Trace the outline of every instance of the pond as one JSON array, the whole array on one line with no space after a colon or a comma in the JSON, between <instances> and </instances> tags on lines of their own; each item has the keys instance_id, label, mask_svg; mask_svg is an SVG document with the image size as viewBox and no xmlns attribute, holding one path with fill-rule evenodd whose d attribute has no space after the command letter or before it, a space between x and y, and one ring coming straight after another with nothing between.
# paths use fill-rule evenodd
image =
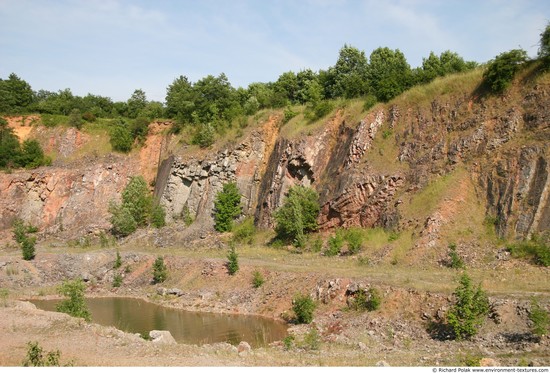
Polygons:
<instances>
[{"instance_id":1,"label":"pond","mask_svg":"<svg viewBox=\"0 0 550 373\"><path fill-rule=\"evenodd\" d=\"M188 311L163 307L140 299L119 297L110 297L108 298L87 298L86 302L91 313L93 322L106 326L112 326L127 332L148 335L150 330L169 330L176 341L180 343L201 345L222 342L226 342L236 345L241 341L246 341L253 347L265 346L274 341L282 340L287 334L287 324L256 316L230 315ZM30 300L37 308L49 311L55 311L58 300Z\"/></svg>"}]
</instances>

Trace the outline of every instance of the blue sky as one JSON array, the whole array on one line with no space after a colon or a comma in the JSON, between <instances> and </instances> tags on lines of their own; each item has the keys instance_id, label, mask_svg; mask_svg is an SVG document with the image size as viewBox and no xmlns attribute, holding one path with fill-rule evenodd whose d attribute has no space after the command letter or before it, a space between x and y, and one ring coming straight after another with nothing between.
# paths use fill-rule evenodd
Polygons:
<instances>
[{"instance_id":1,"label":"blue sky","mask_svg":"<svg viewBox=\"0 0 550 373\"><path fill-rule=\"evenodd\" d=\"M412 67L419 66L430 52L454 51L466 59L484 63L502 52L521 47L531 56L536 56L540 34L550 20L550 1L546 0L387 0L141 0L0 0L0 77L5 79L12 72L29 82L33 88L55 91L69 87L76 95L96 94L111 97L114 101L127 100L135 89L143 89L150 100L164 101L166 89L177 76L185 75L194 82L209 74L216 75L224 72L235 87L246 87L249 83L275 81L281 73L309 68L319 71L335 64L341 46L348 44L366 52L367 56L375 49L382 46L402 50Z\"/></svg>"}]
</instances>

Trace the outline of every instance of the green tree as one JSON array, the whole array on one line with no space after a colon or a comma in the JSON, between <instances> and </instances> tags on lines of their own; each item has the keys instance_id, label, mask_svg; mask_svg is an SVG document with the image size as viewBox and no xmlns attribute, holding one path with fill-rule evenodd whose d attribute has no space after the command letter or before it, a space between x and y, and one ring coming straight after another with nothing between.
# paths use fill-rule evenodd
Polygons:
<instances>
[{"instance_id":1,"label":"green tree","mask_svg":"<svg viewBox=\"0 0 550 373\"><path fill-rule=\"evenodd\" d=\"M79 109L75 108L71 112L69 116L68 123L70 126L75 127L78 129L81 129L83 124L83 119L81 113Z\"/></svg>"},{"instance_id":2,"label":"green tree","mask_svg":"<svg viewBox=\"0 0 550 373\"><path fill-rule=\"evenodd\" d=\"M550 62L550 23L548 23L545 29L540 35L541 38L540 41L538 53L538 57L543 60L545 64L549 64Z\"/></svg>"},{"instance_id":3,"label":"green tree","mask_svg":"<svg viewBox=\"0 0 550 373\"><path fill-rule=\"evenodd\" d=\"M210 123L200 123L197 127L194 135L192 139L192 143L198 145L202 148L206 148L210 146L214 143L215 139L215 131L213 127Z\"/></svg>"},{"instance_id":4,"label":"green tree","mask_svg":"<svg viewBox=\"0 0 550 373\"><path fill-rule=\"evenodd\" d=\"M228 261L227 264L228 273L231 275L235 275L236 273L239 269L238 259L238 255L236 251L235 246L233 242L231 242L230 247L230 249L227 256Z\"/></svg>"},{"instance_id":5,"label":"green tree","mask_svg":"<svg viewBox=\"0 0 550 373\"><path fill-rule=\"evenodd\" d=\"M167 268L164 262L164 258L162 256L158 256L155 261L153 265L153 281L155 284L164 282L166 280L168 273Z\"/></svg>"},{"instance_id":6,"label":"green tree","mask_svg":"<svg viewBox=\"0 0 550 373\"><path fill-rule=\"evenodd\" d=\"M131 212L127 207L111 203L109 207L109 212L111 213L111 217L110 221L112 225L112 230L114 235L124 237L129 235L137 230L138 226L136 221L133 216Z\"/></svg>"},{"instance_id":7,"label":"green tree","mask_svg":"<svg viewBox=\"0 0 550 373\"><path fill-rule=\"evenodd\" d=\"M85 286L84 282L81 279L64 281L62 285L58 287L59 294L69 298L60 302L57 306L57 311L60 312L66 313L74 317L79 317L83 318L87 321L91 321L91 315L86 305L84 296Z\"/></svg>"},{"instance_id":8,"label":"green tree","mask_svg":"<svg viewBox=\"0 0 550 373\"><path fill-rule=\"evenodd\" d=\"M369 73L369 82L377 99L382 102L386 102L397 96L407 89L412 85L412 72L403 53L398 49L394 51L386 47L382 48L378 48L372 52L370 56Z\"/></svg>"},{"instance_id":9,"label":"green tree","mask_svg":"<svg viewBox=\"0 0 550 373\"><path fill-rule=\"evenodd\" d=\"M135 220L138 226L143 226L147 224L150 214L152 206L152 197L146 182L142 176L132 176L122 193L122 205L128 209Z\"/></svg>"},{"instance_id":10,"label":"green tree","mask_svg":"<svg viewBox=\"0 0 550 373\"><path fill-rule=\"evenodd\" d=\"M8 126L8 122L3 118L0 117L0 169L16 167L20 156L21 151L19 141L17 137L14 133L12 128Z\"/></svg>"},{"instance_id":11,"label":"green tree","mask_svg":"<svg viewBox=\"0 0 550 373\"><path fill-rule=\"evenodd\" d=\"M253 275L252 284L254 288L258 288L262 286L263 285L265 281L263 275L257 270L253 272Z\"/></svg>"},{"instance_id":12,"label":"green tree","mask_svg":"<svg viewBox=\"0 0 550 373\"><path fill-rule=\"evenodd\" d=\"M313 320L313 315L316 308L316 305L312 298L308 295L304 295L300 294L293 298L293 306L292 308L295 314L296 318L296 322L300 324L310 324Z\"/></svg>"},{"instance_id":13,"label":"green tree","mask_svg":"<svg viewBox=\"0 0 550 373\"><path fill-rule=\"evenodd\" d=\"M51 162L44 154L43 150L39 142L36 140L27 139L23 143L21 147L21 152L17 160L18 164L26 168L36 168L43 165L47 165Z\"/></svg>"},{"instance_id":14,"label":"green tree","mask_svg":"<svg viewBox=\"0 0 550 373\"><path fill-rule=\"evenodd\" d=\"M338 59L334 67L330 68L328 72L330 76L328 89L331 97L340 97L349 98L358 97L367 94L369 91L368 72L369 68L368 62L364 52L354 47L345 44L340 50Z\"/></svg>"},{"instance_id":15,"label":"green tree","mask_svg":"<svg viewBox=\"0 0 550 373\"><path fill-rule=\"evenodd\" d=\"M493 92L499 94L505 91L510 85L515 75L519 70L524 62L527 61L527 52L521 49L516 49L502 53L490 62L486 70L483 75L486 83Z\"/></svg>"},{"instance_id":16,"label":"green tree","mask_svg":"<svg viewBox=\"0 0 550 373\"><path fill-rule=\"evenodd\" d=\"M231 231L233 225L233 221L240 216L242 209L240 201L241 201L241 195L235 182L231 182L223 185L222 190L216 195L216 199L214 203L214 213L215 229L220 232L224 232Z\"/></svg>"},{"instance_id":17,"label":"green tree","mask_svg":"<svg viewBox=\"0 0 550 373\"><path fill-rule=\"evenodd\" d=\"M144 117L138 117L132 121L129 128L133 139L137 139L139 143L144 143L144 142L149 131L149 120Z\"/></svg>"},{"instance_id":18,"label":"green tree","mask_svg":"<svg viewBox=\"0 0 550 373\"><path fill-rule=\"evenodd\" d=\"M7 113L20 113L32 111L32 107L36 100L36 96L31 87L26 81L18 77L15 73L11 73L7 80L0 79L0 112Z\"/></svg>"},{"instance_id":19,"label":"green tree","mask_svg":"<svg viewBox=\"0 0 550 373\"><path fill-rule=\"evenodd\" d=\"M22 256L24 260L33 260L35 256L35 251L36 237L32 236L29 236L29 234L37 232L37 228L29 224L30 225L25 224L21 219L15 219L12 225L14 240L19 244L22 251Z\"/></svg>"},{"instance_id":20,"label":"green tree","mask_svg":"<svg viewBox=\"0 0 550 373\"><path fill-rule=\"evenodd\" d=\"M463 274L459 281L459 285L453 294L455 298L455 302L448 312L447 317L448 322L453 330L455 338L459 340L469 338L475 335L482 324L489 311L489 302L486 293L482 290L480 283L475 291L472 286L472 282L470 278L467 274Z\"/></svg>"},{"instance_id":21,"label":"green tree","mask_svg":"<svg viewBox=\"0 0 550 373\"><path fill-rule=\"evenodd\" d=\"M298 247L302 247L305 243L305 234L317 230L317 217L320 210L318 194L313 189L301 186L295 186L290 188L287 196L283 204L274 214L276 224L275 229L278 238L288 243L292 243Z\"/></svg>"},{"instance_id":22,"label":"green tree","mask_svg":"<svg viewBox=\"0 0 550 373\"><path fill-rule=\"evenodd\" d=\"M136 89L128 100L127 103L127 116L130 118L137 118L146 107L148 102L144 91L140 89Z\"/></svg>"},{"instance_id":23,"label":"green tree","mask_svg":"<svg viewBox=\"0 0 550 373\"><path fill-rule=\"evenodd\" d=\"M193 85L186 76L181 76L176 79L173 82L167 89L166 102L166 112L169 117L174 118L178 118L183 121L188 123L192 123L192 114L195 110L195 106L196 94L193 88Z\"/></svg>"}]
</instances>

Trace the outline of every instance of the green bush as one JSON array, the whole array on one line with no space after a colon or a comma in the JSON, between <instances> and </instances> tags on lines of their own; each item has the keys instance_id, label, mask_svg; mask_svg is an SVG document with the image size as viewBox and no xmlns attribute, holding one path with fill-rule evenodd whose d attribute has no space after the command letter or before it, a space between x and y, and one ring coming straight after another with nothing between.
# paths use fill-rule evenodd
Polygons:
<instances>
[{"instance_id":1,"label":"green bush","mask_svg":"<svg viewBox=\"0 0 550 373\"><path fill-rule=\"evenodd\" d=\"M548 330L550 325L550 318L548 312L542 307L534 297L531 302L531 308L529 312L529 319L532 323L531 331L533 335L540 337L544 335L548 334Z\"/></svg>"},{"instance_id":2,"label":"green bush","mask_svg":"<svg viewBox=\"0 0 550 373\"><path fill-rule=\"evenodd\" d=\"M317 230L317 217L320 210L318 194L313 189L302 186L295 186L290 188L289 192L283 204L274 214L276 224L275 229L278 238L284 242L293 244L297 247L303 247L305 244L305 234Z\"/></svg>"},{"instance_id":3,"label":"green bush","mask_svg":"<svg viewBox=\"0 0 550 373\"><path fill-rule=\"evenodd\" d=\"M166 224L166 219L165 221L166 214L164 209L161 205L157 203L153 203L150 217L151 223L155 228L160 228L165 226Z\"/></svg>"},{"instance_id":4,"label":"green bush","mask_svg":"<svg viewBox=\"0 0 550 373\"><path fill-rule=\"evenodd\" d=\"M59 294L69 298L60 302L56 307L58 312L66 313L74 317L79 317L83 318L87 321L91 321L91 315L86 305L84 296L85 286L84 282L80 279L71 281L69 280L63 282L63 284L58 287Z\"/></svg>"},{"instance_id":5,"label":"green bush","mask_svg":"<svg viewBox=\"0 0 550 373\"><path fill-rule=\"evenodd\" d=\"M519 242L514 244L507 245L507 248L513 257L518 258L523 258L531 260L534 263L546 267L550 266L550 247L546 243L539 239L534 238L528 241Z\"/></svg>"},{"instance_id":6,"label":"green bush","mask_svg":"<svg viewBox=\"0 0 550 373\"><path fill-rule=\"evenodd\" d=\"M228 273L231 275L235 275L239 269L238 259L238 255L236 251L235 247L233 243L231 243L229 253L228 251L227 260L228 258L227 267Z\"/></svg>"},{"instance_id":7,"label":"green bush","mask_svg":"<svg viewBox=\"0 0 550 373\"><path fill-rule=\"evenodd\" d=\"M124 153L128 153L131 151L134 140L131 133L129 129L126 125L115 125L110 131L110 142L113 150Z\"/></svg>"},{"instance_id":8,"label":"green bush","mask_svg":"<svg viewBox=\"0 0 550 373\"><path fill-rule=\"evenodd\" d=\"M256 233L256 228L254 224L254 220L253 217L248 217L241 223L233 228L233 236L236 242L251 244L253 243L254 234Z\"/></svg>"},{"instance_id":9,"label":"green bush","mask_svg":"<svg viewBox=\"0 0 550 373\"><path fill-rule=\"evenodd\" d=\"M255 271L253 274L252 284L254 288L258 288L262 286L263 285L265 281L262 274L258 271Z\"/></svg>"},{"instance_id":10,"label":"green bush","mask_svg":"<svg viewBox=\"0 0 550 373\"><path fill-rule=\"evenodd\" d=\"M110 221L113 227L111 232L116 236L120 236L125 237L136 231L138 226L136 221L132 215L129 208L111 203L109 207L109 211L112 215Z\"/></svg>"},{"instance_id":11,"label":"green bush","mask_svg":"<svg viewBox=\"0 0 550 373\"><path fill-rule=\"evenodd\" d=\"M285 124L291 120L293 118L298 115L298 113L292 110L293 109L289 106L287 106L284 111L283 116L283 124Z\"/></svg>"},{"instance_id":12,"label":"green bush","mask_svg":"<svg viewBox=\"0 0 550 373\"><path fill-rule=\"evenodd\" d=\"M206 148L210 146L214 143L215 139L215 131L213 126L208 123L203 124L199 124L192 139L192 143L202 148Z\"/></svg>"},{"instance_id":13,"label":"green bush","mask_svg":"<svg viewBox=\"0 0 550 373\"><path fill-rule=\"evenodd\" d=\"M490 62L483 76L487 85L488 85L492 92L497 93L502 93L509 87L515 75L519 70L523 64L528 59L526 51L519 49L515 49L510 51L502 53Z\"/></svg>"},{"instance_id":14,"label":"green bush","mask_svg":"<svg viewBox=\"0 0 550 373\"><path fill-rule=\"evenodd\" d=\"M453 294L455 298L455 302L447 314L447 320L454 333L454 337L459 340L463 339L467 339L475 335L482 324L489 311L489 302L486 293L482 290L480 284L474 291L470 278L467 274L463 274L459 281L459 285Z\"/></svg>"},{"instance_id":15,"label":"green bush","mask_svg":"<svg viewBox=\"0 0 550 373\"><path fill-rule=\"evenodd\" d=\"M30 236L28 235L37 231L37 228L29 224L30 225L25 224L21 219L15 219L13 223L13 235L15 240L20 246L22 252L22 256L24 260L30 260L34 259L35 255L35 251L36 237Z\"/></svg>"},{"instance_id":16,"label":"green bush","mask_svg":"<svg viewBox=\"0 0 550 373\"><path fill-rule=\"evenodd\" d=\"M324 255L329 257L339 255L342 248L344 244L344 237L342 231L338 229L333 236L331 236L328 240L328 247L326 251L325 250Z\"/></svg>"},{"instance_id":17,"label":"green bush","mask_svg":"<svg viewBox=\"0 0 550 373\"><path fill-rule=\"evenodd\" d=\"M304 114L305 118L312 122L322 118L329 114L334 108L334 104L332 102L325 100L310 104L307 107Z\"/></svg>"},{"instance_id":18,"label":"green bush","mask_svg":"<svg viewBox=\"0 0 550 373\"><path fill-rule=\"evenodd\" d=\"M60 367L60 351L58 350L47 352L45 357L43 349L38 342L27 342L27 352L25 360L23 362L23 367Z\"/></svg>"},{"instance_id":19,"label":"green bush","mask_svg":"<svg viewBox=\"0 0 550 373\"><path fill-rule=\"evenodd\" d=\"M112 286L116 288L120 287L122 284L123 279L121 274L115 274L115 277L114 275Z\"/></svg>"},{"instance_id":20,"label":"green bush","mask_svg":"<svg viewBox=\"0 0 550 373\"><path fill-rule=\"evenodd\" d=\"M164 262L164 258L162 256L158 256L155 261L153 265L153 281L155 284L164 282L166 280L168 273L167 268Z\"/></svg>"},{"instance_id":21,"label":"green bush","mask_svg":"<svg viewBox=\"0 0 550 373\"><path fill-rule=\"evenodd\" d=\"M223 189L216 195L216 199L214 203L215 211L214 217L215 225L215 229L220 232L224 232L231 231L233 225L233 221L241 214L242 207L241 206L241 195L237 187L236 183L232 182L223 185Z\"/></svg>"},{"instance_id":22,"label":"green bush","mask_svg":"<svg viewBox=\"0 0 550 373\"><path fill-rule=\"evenodd\" d=\"M122 259L119 251L117 249L116 254L116 258L114 264L113 263L113 268L116 269L120 268L122 264Z\"/></svg>"},{"instance_id":23,"label":"green bush","mask_svg":"<svg viewBox=\"0 0 550 373\"><path fill-rule=\"evenodd\" d=\"M293 300L293 310L296 318L295 319L297 323L302 324L310 324L313 320L313 314L315 310L316 305L311 296L307 295L300 295L302 294L296 296Z\"/></svg>"},{"instance_id":24,"label":"green bush","mask_svg":"<svg viewBox=\"0 0 550 373\"><path fill-rule=\"evenodd\" d=\"M316 328L312 327L304 336L303 343L302 342L303 348L304 348L308 350L319 350L321 343L321 339L319 334Z\"/></svg>"},{"instance_id":25,"label":"green bush","mask_svg":"<svg viewBox=\"0 0 550 373\"><path fill-rule=\"evenodd\" d=\"M189 209L187 205L182 209L182 211L181 216L186 226L190 226L193 222L193 218Z\"/></svg>"},{"instance_id":26,"label":"green bush","mask_svg":"<svg viewBox=\"0 0 550 373\"><path fill-rule=\"evenodd\" d=\"M374 311L379 309L382 301L382 298L379 291L374 288L370 288L367 293L364 289L360 289L355 295L350 305L350 308L359 311Z\"/></svg>"},{"instance_id":27,"label":"green bush","mask_svg":"<svg viewBox=\"0 0 550 373\"><path fill-rule=\"evenodd\" d=\"M362 233L359 229L353 228L347 230L344 236L348 244L348 250L351 255L356 254L362 249L363 241L363 237Z\"/></svg>"},{"instance_id":28,"label":"green bush","mask_svg":"<svg viewBox=\"0 0 550 373\"><path fill-rule=\"evenodd\" d=\"M449 249L449 267L455 269L463 269L465 268L465 264L463 260L458 254L456 250L456 244L452 243L448 245Z\"/></svg>"},{"instance_id":29,"label":"green bush","mask_svg":"<svg viewBox=\"0 0 550 373\"><path fill-rule=\"evenodd\" d=\"M68 124L71 126L76 128L80 130L82 127L83 123L83 119L79 109L74 108L71 112L68 119Z\"/></svg>"},{"instance_id":30,"label":"green bush","mask_svg":"<svg viewBox=\"0 0 550 373\"><path fill-rule=\"evenodd\" d=\"M293 335L287 335L283 340L284 349L287 351L291 349L292 348L294 344L295 338Z\"/></svg>"}]
</instances>

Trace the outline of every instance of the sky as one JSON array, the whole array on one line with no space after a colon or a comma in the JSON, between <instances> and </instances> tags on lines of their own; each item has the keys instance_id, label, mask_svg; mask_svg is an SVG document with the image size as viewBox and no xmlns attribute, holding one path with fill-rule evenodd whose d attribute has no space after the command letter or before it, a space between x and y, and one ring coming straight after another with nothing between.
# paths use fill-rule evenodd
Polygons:
<instances>
[{"instance_id":1,"label":"sky","mask_svg":"<svg viewBox=\"0 0 550 373\"><path fill-rule=\"evenodd\" d=\"M466 60L485 62L508 50L522 48L532 57L536 56L541 33L550 21L550 0L147 0L0 0L0 78L5 79L13 72L30 84L34 90L58 91L69 87L75 95L83 96L89 93L110 97L115 101L126 101L136 89L144 90L149 100L164 102L167 88L180 74L195 82L206 76L225 73L234 87L247 87L249 83L275 81L283 72L310 69L317 71L335 65L340 49L346 44L364 51L368 57L375 48L384 47L402 50L412 68L420 65L431 51L439 54L447 49L456 52Z\"/></svg>"}]
</instances>

